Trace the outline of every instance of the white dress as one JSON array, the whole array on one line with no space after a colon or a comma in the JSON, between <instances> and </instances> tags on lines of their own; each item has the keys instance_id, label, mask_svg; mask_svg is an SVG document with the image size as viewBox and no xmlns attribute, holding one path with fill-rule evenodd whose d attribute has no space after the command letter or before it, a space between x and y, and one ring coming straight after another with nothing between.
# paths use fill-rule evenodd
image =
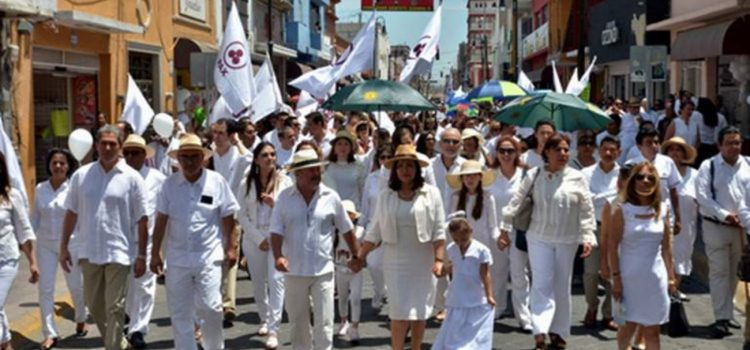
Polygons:
<instances>
[{"instance_id":1,"label":"white dress","mask_svg":"<svg viewBox=\"0 0 750 350\"><path fill-rule=\"evenodd\" d=\"M384 249L383 267L389 296L389 319L394 320L425 320L431 315L435 297L436 279L431 271L434 260L433 243L420 243L417 234L414 206L414 200L408 201L399 199L397 208L395 212L395 219L398 224L398 244L383 243Z\"/></svg>"},{"instance_id":2,"label":"white dress","mask_svg":"<svg viewBox=\"0 0 750 350\"><path fill-rule=\"evenodd\" d=\"M361 210L361 200L366 178L368 174L364 166L361 162L357 161L350 163L344 161L340 161L335 163L329 163L322 177L323 183L337 192L342 200L349 200L353 202L357 209Z\"/></svg>"},{"instance_id":3,"label":"white dress","mask_svg":"<svg viewBox=\"0 0 750 350\"><path fill-rule=\"evenodd\" d=\"M448 308L447 315L434 342L432 349L442 349L451 350L462 349L469 350L492 349L492 344L494 321L494 308L488 304L480 274L480 268L482 264L492 265L493 261L489 248L476 240L472 239L467 251L462 255L458 246L454 243L450 243L446 250L446 256L452 265L452 279L447 292L446 304Z\"/></svg>"},{"instance_id":4,"label":"white dress","mask_svg":"<svg viewBox=\"0 0 750 350\"><path fill-rule=\"evenodd\" d=\"M698 208L696 200L695 183L698 171L688 166L683 180L677 188L680 210L682 227L680 233L673 238L673 256L675 273L684 276L690 275L692 270L692 264L691 259L698 226Z\"/></svg>"},{"instance_id":5,"label":"white dress","mask_svg":"<svg viewBox=\"0 0 750 350\"><path fill-rule=\"evenodd\" d=\"M662 204L661 215L658 219L650 218L646 219L638 216L653 214L653 208L624 203L622 209L624 224L623 234L619 249L619 260L623 290L622 303L624 307L624 320L646 326L660 325L668 322L670 302L668 291L668 273L662 257L662 240L664 236L664 218L668 212L667 206Z\"/></svg>"}]
</instances>

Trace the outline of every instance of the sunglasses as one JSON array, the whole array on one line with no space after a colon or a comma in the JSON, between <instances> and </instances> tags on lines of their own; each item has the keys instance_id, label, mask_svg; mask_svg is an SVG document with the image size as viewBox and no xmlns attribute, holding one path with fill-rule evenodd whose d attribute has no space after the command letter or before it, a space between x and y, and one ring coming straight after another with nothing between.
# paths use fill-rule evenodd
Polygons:
<instances>
[{"instance_id":1,"label":"sunglasses","mask_svg":"<svg viewBox=\"0 0 750 350\"><path fill-rule=\"evenodd\" d=\"M638 174L634 176L637 181L645 181L647 178L648 180L648 181L653 183L656 182L656 178L654 175L650 175Z\"/></svg>"},{"instance_id":2,"label":"sunglasses","mask_svg":"<svg viewBox=\"0 0 750 350\"><path fill-rule=\"evenodd\" d=\"M458 140L442 139L441 142L449 145L456 145L460 143L460 141Z\"/></svg>"},{"instance_id":3,"label":"sunglasses","mask_svg":"<svg viewBox=\"0 0 750 350\"><path fill-rule=\"evenodd\" d=\"M511 155L516 153L516 149L512 148L498 148L496 151L498 154Z\"/></svg>"}]
</instances>

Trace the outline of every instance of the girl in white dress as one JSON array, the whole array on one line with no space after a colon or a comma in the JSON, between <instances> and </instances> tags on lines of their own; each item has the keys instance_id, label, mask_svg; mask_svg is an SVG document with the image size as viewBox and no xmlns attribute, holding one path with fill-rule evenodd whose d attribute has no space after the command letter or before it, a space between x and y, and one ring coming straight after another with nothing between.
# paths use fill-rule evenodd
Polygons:
<instances>
[{"instance_id":1,"label":"girl in white dress","mask_svg":"<svg viewBox=\"0 0 750 350\"><path fill-rule=\"evenodd\" d=\"M446 176L447 184L458 191L453 194L449 208L453 211L463 211L469 213L466 218L472 229L475 239L490 249L493 259L496 263L492 265L492 272L495 292L494 299L500 303L496 311L496 316L501 316L507 305L507 284L509 273L508 247L511 242L507 233L501 236L498 226L496 206L494 197L487 191L482 189L491 186L495 179L495 172L482 169L482 165L477 160L467 160L453 173ZM496 256L500 261L495 260Z\"/></svg>"},{"instance_id":2,"label":"girl in white dress","mask_svg":"<svg viewBox=\"0 0 750 350\"><path fill-rule=\"evenodd\" d=\"M347 130L342 130L337 133L335 138L331 141L332 149L328 157L328 164L322 178L323 183L337 192L342 200L350 200L355 203L358 207L361 206L361 199L365 181L368 174L367 170L363 163L355 158L355 152L357 145L354 137Z\"/></svg>"},{"instance_id":3,"label":"girl in white dress","mask_svg":"<svg viewBox=\"0 0 750 350\"><path fill-rule=\"evenodd\" d=\"M622 203L614 208L609 244L610 269L613 282L612 289L612 297L622 304L624 311L622 316L626 323L619 328L617 337L619 349L628 349L636 327L640 325L646 342L646 350L660 349L659 337L660 325L668 321L670 304L669 295L676 291L671 249L672 239L667 206L661 200L658 171L651 163L643 162L634 167L622 193Z\"/></svg>"},{"instance_id":4,"label":"girl in white dress","mask_svg":"<svg viewBox=\"0 0 750 350\"><path fill-rule=\"evenodd\" d=\"M348 336L351 343L356 345L359 341L359 336L358 329L361 313L361 300L363 281L363 277L361 271L354 272L347 265L352 256L349 247L343 237L339 236L336 241L335 250L335 278L336 288L338 292L338 307L341 323L335 334L341 336ZM343 200L342 204L347 214L354 225L353 233L360 245L364 236L364 228L358 225L357 221L361 215L357 210L353 202L349 200Z\"/></svg>"},{"instance_id":5,"label":"girl in white dress","mask_svg":"<svg viewBox=\"0 0 750 350\"><path fill-rule=\"evenodd\" d=\"M462 210L451 215L452 219L448 225L448 229L453 239L446 250L447 263L444 267L442 273L452 274L452 278L448 288L446 302L448 312L434 343L432 349L439 350L488 350L492 348L495 300L493 294L490 267L493 263L492 255L488 247L476 240L472 239L472 227Z\"/></svg>"},{"instance_id":6,"label":"girl in white dress","mask_svg":"<svg viewBox=\"0 0 750 350\"><path fill-rule=\"evenodd\" d=\"M697 151L680 137L674 137L662 144L662 153L668 155L675 163L683 180L677 188L680 212L683 225L679 234L674 237L673 246L673 255L676 281L676 285L679 289L682 276L690 276L692 269L692 256L697 230L698 209L696 195L696 178L699 171L689 166L697 158ZM678 291L677 296L684 301L688 301L687 296Z\"/></svg>"}]
</instances>

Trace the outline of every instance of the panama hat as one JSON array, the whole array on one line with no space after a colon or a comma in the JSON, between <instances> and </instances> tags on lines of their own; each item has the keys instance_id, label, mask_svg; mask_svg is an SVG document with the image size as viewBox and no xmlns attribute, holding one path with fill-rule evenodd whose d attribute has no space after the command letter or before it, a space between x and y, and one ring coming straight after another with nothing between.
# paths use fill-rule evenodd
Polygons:
<instances>
[{"instance_id":1,"label":"panama hat","mask_svg":"<svg viewBox=\"0 0 750 350\"><path fill-rule=\"evenodd\" d=\"M472 138L477 138L478 140L478 146L481 147L484 145L484 138L481 134L480 132L473 128L466 128L462 131L461 136L461 140L463 141Z\"/></svg>"},{"instance_id":2,"label":"panama hat","mask_svg":"<svg viewBox=\"0 0 750 350\"><path fill-rule=\"evenodd\" d=\"M321 167L327 164L327 162L321 160L315 150L307 148L305 148L294 153L292 160L290 164L286 166L286 171L293 172L302 169L314 167Z\"/></svg>"},{"instance_id":3,"label":"panama hat","mask_svg":"<svg viewBox=\"0 0 750 350\"><path fill-rule=\"evenodd\" d=\"M342 129L337 132L335 136L330 142L331 146L334 146L336 142L340 139L345 139L349 141L350 142L352 147L356 146L356 141L354 137L350 132L345 129Z\"/></svg>"},{"instance_id":4,"label":"panama hat","mask_svg":"<svg viewBox=\"0 0 750 350\"><path fill-rule=\"evenodd\" d=\"M130 134L127 138L123 144L122 149L133 148L137 148L143 150L146 154L147 159L154 156L155 152L151 147L147 146L145 140L141 136L134 134Z\"/></svg>"},{"instance_id":5,"label":"panama hat","mask_svg":"<svg viewBox=\"0 0 750 350\"><path fill-rule=\"evenodd\" d=\"M170 158L177 159L179 152L188 151L202 151L204 154L204 159L210 157L212 154L212 152L204 147L203 146L200 138L196 135L191 133L187 133L182 136L179 140L179 145L177 149L173 150L168 153Z\"/></svg>"},{"instance_id":6,"label":"panama hat","mask_svg":"<svg viewBox=\"0 0 750 350\"><path fill-rule=\"evenodd\" d=\"M362 215L358 212L357 212L355 204L350 200L343 200L342 203L344 210L348 213L352 214L355 218L356 219L357 219Z\"/></svg>"},{"instance_id":7,"label":"panama hat","mask_svg":"<svg viewBox=\"0 0 750 350\"><path fill-rule=\"evenodd\" d=\"M457 189L461 188L462 184L461 175L481 174L482 176L481 182L482 187L489 187L494 182L496 177L494 172L491 170L484 170L482 165L479 161L473 160L468 160L463 162L457 170L450 174L446 175L446 180L450 187Z\"/></svg>"},{"instance_id":8,"label":"panama hat","mask_svg":"<svg viewBox=\"0 0 750 350\"><path fill-rule=\"evenodd\" d=\"M692 164L697 156L697 153L694 147L690 145L682 138L677 136L671 138L662 144L661 149L662 153L666 154L669 148L675 145L683 148L686 158L684 162L688 164Z\"/></svg>"},{"instance_id":9,"label":"panama hat","mask_svg":"<svg viewBox=\"0 0 750 350\"><path fill-rule=\"evenodd\" d=\"M630 97L628 101L628 106L631 107L640 107L641 105L641 99L640 99L637 97Z\"/></svg>"},{"instance_id":10,"label":"panama hat","mask_svg":"<svg viewBox=\"0 0 750 350\"><path fill-rule=\"evenodd\" d=\"M391 169L395 162L401 160L412 160L417 161L420 167L426 167L430 162L419 156L414 146L409 144L405 144L403 145L399 145L396 150L393 157L386 161L384 165L387 169Z\"/></svg>"}]
</instances>

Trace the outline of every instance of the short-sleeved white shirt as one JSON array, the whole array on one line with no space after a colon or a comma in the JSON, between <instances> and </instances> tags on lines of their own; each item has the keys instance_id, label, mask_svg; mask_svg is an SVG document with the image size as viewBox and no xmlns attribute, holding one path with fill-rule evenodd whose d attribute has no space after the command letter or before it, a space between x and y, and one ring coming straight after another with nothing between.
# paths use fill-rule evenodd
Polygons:
<instances>
[{"instance_id":1,"label":"short-sleeved white shirt","mask_svg":"<svg viewBox=\"0 0 750 350\"><path fill-rule=\"evenodd\" d=\"M149 237L153 236L153 231L155 223L156 205L157 197L166 178L167 177L158 170L145 166L144 166L138 171L144 180L146 203L146 211L148 218L148 231ZM147 245L147 257L150 257L152 242L149 238ZM137 243L138 241L138 232L136 228L134 232Z\"/></svg>"},{"instance_id":2,"label":"short-sleeved white shirt","mask_svg":"<svg viewBox=\"0 0 750 350\"><path fill-rule=\"evenodd\" d=\"M187 181L182 173L175 173L166 179L158 196L156 211L169 216L166 246L166 260L169 265L185 267L195 267L223 260L224 256L221 222L222 218L233 215L238 211L239 206L227 182L219 173L204 168L200 178L194 182Z\"/></svg>"},{"instance_id":3,"label":"short-sleeved white shirt","mask_svg":"<svg viewBox=\"0 0 750 350\"><path fill-rule=\"evenodd\" d=\"M484 287L480 274L480 266L485 263L492 265L492 255L489 248L473 238L467 250L462 257L459 246L452 242L447 246L446 255L452 266L452 279L447 292L446 301L446 305L450 307L476 307L487 303Z\"/></svg>"},{"instance_id":4,"label":"short-sleeved white shirt","mask_svg":"<svg viewBox=\"0 0 750 350\"><path fill-rule=\"evenodd\" d=\"M296 185L286 188L279 194L276 205L272 213L270 232L284 237L282 251L289 263L289 275L310 277L323 275L334 271L333 244L335 229L344 234L354 227L347 214L337 193L321 183L317 191L308 205L299 191Z\"/></svg>"},{"instance_id":5,"label":"short-sleeved white shirt","mask_svg":"<svg viewBox=\"0 0 750 350\"><path fill-rule=\"evenodd\" d=\"M55 191L49 181L44 181L36 186L34 202L31 211L31 223L37 238L37 243L53 251L58 251L61 237L64 217L66 212L65 205L65 201L69 187L68 181L63 182ZM74 248L69 245L69 250L73 252ZM74 242L73 237L70 242Z\"/></svg>"},{"instance_id":6,"label":"short-sleeved white shirt","mask_svg":"<svg viewBox=\"0 0 750 350\"><path fill-rule=\"evenodd\" d=\"M100 162L93 162L82 167L74 173L70 180L70 187L65 204L66 208L77 215L78 240L81 244L80 259L86 259L93 264L117 263L123 265L130 265L134 260L137 252L134 233L140 219L147 216L144 180L139 173L127 165L124 160L120 160L109 172L105 172Z\"/></svg>"},{"instance_id":7,"label":"short-sleeved white shirt","mask_svg":"<svg viewBox=\"0 0 750 350\"><path fill-rule=\"evenodd\" d=\"M601 167L599 162L597 163L582 169L582 172L587 179L589 184L589 189L591 193L595 211L596 220L601 223L602 217L602 211L604 204L612 198L617 196L617 181L619 174L619 165L615 164L612 170L606 173Z\"/></svg>"}]
</instances>

